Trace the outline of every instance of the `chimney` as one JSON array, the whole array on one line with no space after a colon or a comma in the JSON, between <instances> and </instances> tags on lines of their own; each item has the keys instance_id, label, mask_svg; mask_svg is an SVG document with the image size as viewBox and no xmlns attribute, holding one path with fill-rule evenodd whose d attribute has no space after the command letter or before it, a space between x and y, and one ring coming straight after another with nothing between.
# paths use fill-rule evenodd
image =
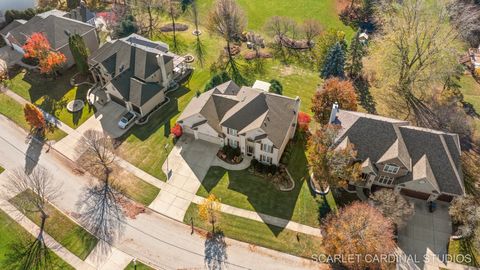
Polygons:
<instances>
[{"instance_id":1,"label":"chimney","mask_svg":"<svg viewBox=\"0 0 480 270\"><path fill-rule=\"evenodd\" d=\"M338 102L335 102L332 106L332 110L330 115L329 124L333 123L336 120L336 116L339 110L339 107Z\"/></svg>"}]
</instances>

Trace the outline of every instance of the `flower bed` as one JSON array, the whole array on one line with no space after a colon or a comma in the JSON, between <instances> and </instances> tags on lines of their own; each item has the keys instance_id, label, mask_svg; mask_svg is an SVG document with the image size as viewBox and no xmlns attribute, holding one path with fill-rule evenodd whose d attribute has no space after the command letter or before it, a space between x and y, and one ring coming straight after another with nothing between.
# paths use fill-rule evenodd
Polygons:
<instances>
[{"instance_id":1,"label":"flower bed","mask_svg":"<svg viewBox=\"0 0 480 270\"><path fill-rule=\"evenodd\" d=\"M239 148L234 148L230 146L226 145L224 147L217 152L217 157L226 162L230 164L238 164L242 162L244 160L241 156L241 152Z\"/></svg>"}]
</instances>

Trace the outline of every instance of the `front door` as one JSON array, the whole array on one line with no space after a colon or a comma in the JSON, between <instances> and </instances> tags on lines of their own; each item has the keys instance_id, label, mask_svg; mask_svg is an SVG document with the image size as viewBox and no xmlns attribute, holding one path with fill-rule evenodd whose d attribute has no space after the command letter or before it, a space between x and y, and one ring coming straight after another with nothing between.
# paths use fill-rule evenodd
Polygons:
<instances>
[{"instance_id":1,"label":"front door","mask_svg":"<svg viewBox=\"0 0 480 270\"><path fill-rule=\"evenodd\" d=\"M250 145L248 145L247 148L247 155L251 156L252 154L253 156L254 148L254 147Z\"/></svg>"}]
</instances>

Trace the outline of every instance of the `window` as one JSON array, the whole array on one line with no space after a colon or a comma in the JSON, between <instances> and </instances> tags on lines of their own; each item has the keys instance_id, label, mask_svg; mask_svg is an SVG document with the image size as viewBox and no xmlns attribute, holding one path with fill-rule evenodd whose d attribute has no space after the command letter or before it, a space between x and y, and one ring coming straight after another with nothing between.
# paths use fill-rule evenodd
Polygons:
<instances>
[{"instance_id":1,"label":"window","mask_svg":"<svg viewBox=\"0 0 480 270\"><path fill-rule=\"evenodd\" d=\"M388 185L392 185L394 180L394 178L392 177L387 176L383 175L380 175L377 180L377 182L381 183L382 184Z\"/></svg>"},{"instance_id":2,"label":"window","mask_svg":"<svg viewBox=\"0 0 480 270\"><path fill-rule=\"evenodd\" d=\"M383 172L386 172L392 174L396 174L399 170L400 167L399 167L395 165L390 164L386 164L383 169Z\"/></svg>"},{"instance_id":3,"label":"window","mask_svg":"<svg viewBox=\"0 0 480 270\"><path fill-rule=\"evenodd\" d=\"M264 144L262 142L261 146L261 150L268 153L273 153L273 147L272 145Z\"/></svg>"},{"instance_id":4,"label":"window","mask_svg":"<svg viewBox=\"0 0 480 270\"><path fill-rule=\"evenodd\" d=\"M238 141L232 140L227 138L228 145L234 148L237 148L238 146Z\"/></svg>"},{"instance_id":5,"label":"window","mask_svg":"<svg viewBox=\"0 0 480 270\"><path fill-rule=\"evenodd\" d=\"M260 160L261 162L271 164L272 162L272 158L264 155L260 155Z\"/></svg>"},{"instance_id":6,"label":"window","mask_svg":"<svg viewBox=\"0 0 480 270\"><path fill-rule=\"evenodd\" d=\"M237 130L229 128L227 128L227 132L228 134L233 136L237 136Z\"/></svg>"}]
</instances>

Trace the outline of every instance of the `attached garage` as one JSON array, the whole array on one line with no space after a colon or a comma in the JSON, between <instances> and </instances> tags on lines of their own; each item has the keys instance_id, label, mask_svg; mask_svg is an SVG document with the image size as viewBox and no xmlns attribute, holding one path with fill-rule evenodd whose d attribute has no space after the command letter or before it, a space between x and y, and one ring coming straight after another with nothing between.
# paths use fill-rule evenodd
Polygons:
<instances>
[{"instance_id":1,"label":"attached garage","mask_svg":"<svg viewBox=\"0 0 480 270\"><path fill-rule=\"evenodd\" d=\"M407 189L402 189L401 192L401 194L406 196L420 199L424 200L428 200L428 199L430 196L430 194L416 191L411 190Z\"/></svg>"},{"instance_id":2,"label":"attached garage","mask_svg":"<svg viewBox=\"0 0 480 270\"><path fill-rule=\"evenodd\" d=\"M126 106L126 102L122 99L117 97L118 96L110 95L111 100L118 104L122 106Z\"/></svg>"},{"instance_id":3,"label":"attached garage","mask_svg":"<svg viewBox=\"0 0 480 270\"><path fill-rule=\"evenodd\" d=\"M453 196L452 195L442 194L436 199L438 200L446 202L451 202L453 200Z\"/></svg>"},{"instance_id":4,"label":"attached garage","mask_svg":"<svg viewBox=\"0 0 480 270\"><path fill-rule=\"evenodd\" d=\"M222 138L218 137L216 137L206 134L196 131L194 131L195 140L196 139L203 140L209 142L220 145L223 143L222 140Z\"/></svg>"}]
</instances>

